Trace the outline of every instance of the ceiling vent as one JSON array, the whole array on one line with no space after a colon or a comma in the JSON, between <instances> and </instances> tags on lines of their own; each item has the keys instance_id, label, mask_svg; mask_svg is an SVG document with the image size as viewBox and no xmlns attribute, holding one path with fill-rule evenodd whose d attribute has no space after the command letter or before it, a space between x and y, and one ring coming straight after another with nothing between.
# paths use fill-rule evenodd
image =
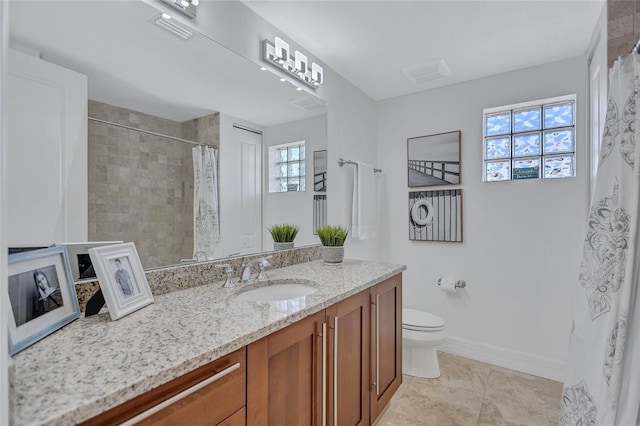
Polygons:
<instances>
[{"instance_id":1,"label":"ceiling vent","mask_svg":"<svg viewBox=\"0 0 640 426\"><path fill-rule=\"evenodd\" d=\"M160 14L154 14L149 20L149 22L153 23L175 35L183 40L187 40L192 37L193 33L185 28L179 25L168 15L159 13Z\"/></svg>"},{"instance_id":2,"label":"ceiling vent","mask_svg":"<svg viewBox=\"0 0 640 426\"><path fill-rule=\"evenodd\" d=\"M409 81L415 84L419 84L440 78L443 78L451 75L451 71L444 59L435 59L402 69L402 71Z\"/></svg>"},{"instance_id":3,"label":"ceiling vent","mask_svg":"<svg viewBox=\"0 0 640 426\"><path fill-rule=\"evenodd\" d=\"M317 110L321 108L325 108L325 103L318 99L310 97L303 97L295 100L291 100L290 103L302 109L309 111Z\"/></svg>"}]
</instances>

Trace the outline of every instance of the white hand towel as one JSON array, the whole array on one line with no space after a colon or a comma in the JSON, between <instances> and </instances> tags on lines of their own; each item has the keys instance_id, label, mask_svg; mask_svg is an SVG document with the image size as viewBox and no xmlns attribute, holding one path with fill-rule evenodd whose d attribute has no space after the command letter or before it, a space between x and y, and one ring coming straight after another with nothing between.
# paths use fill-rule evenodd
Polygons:
<instances>
[{"instance_id":1,"label":"white hand towel","mask_svg":"<svg viewBox=\"0 0 640 426\"><path fill-rule=\"evenodd\" d=\"M353 238L360 239L375 238L377 225L377 212L375 185L374 170L373 166L358 161L355 168L352 211L352 225L351 234Z\"/></svg>"}]
</instances>

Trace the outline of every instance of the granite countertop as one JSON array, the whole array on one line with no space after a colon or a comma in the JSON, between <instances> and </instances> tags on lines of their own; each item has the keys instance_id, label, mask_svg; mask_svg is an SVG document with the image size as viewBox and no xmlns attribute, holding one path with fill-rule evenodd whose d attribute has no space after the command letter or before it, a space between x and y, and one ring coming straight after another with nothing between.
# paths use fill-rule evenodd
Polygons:
<instances>
[{"instance_id":1,"label":"granite countertop","mask_svg":"<svg viewBox=\"0 0 640 426\"><path fill-rule=\"evenodd\" d=\"M241 284L231 289L223 289L219 282L156 296L154 303L116 321L111 321L108 312L77 320L14 356L15 376L13 387L14 425L68 425L83 421L210 362L403 271L406 266L356 260L345 260L341 266L324 265L320 260L268 271L269 280L300 280L319 289L313 294L290 301L262 303L237 301L235 295L264 283Z\"/></svg>"}]
</instances>

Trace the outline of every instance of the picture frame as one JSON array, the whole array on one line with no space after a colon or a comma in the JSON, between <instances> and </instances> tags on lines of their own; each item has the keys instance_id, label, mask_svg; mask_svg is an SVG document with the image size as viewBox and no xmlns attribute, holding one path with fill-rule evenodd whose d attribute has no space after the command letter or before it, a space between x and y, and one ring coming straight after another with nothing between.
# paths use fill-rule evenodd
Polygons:
<instances>
[{"instance_id":1,"label":"picture frame","mask_svg":"<svg viewBox=\"0 0 640 426\"><path fill-rule=\"evenodd\" d=\"M154 299L149 286L134 243L131 242L120 244L90 248L88 251L98 279L111 319L116 320L154 302Z\"/></svg>"},{"instance_id":2,"label":"picture frame","mask_svg":"<svg viewBox=\"0 0 640 426\"><path fill-rule=\"evenodd\" d=\"M424 136L407 138L407 174L409 187L418 187L442 185L461 185L461 156L460 152L461 138L461 131L448 132Z\"/></svg>"},{"instance_id":3,"label":"picture frame","mask_svg":"<svg viewBox=\"0 0 640 426\"><path fill-rule=\"evenodd\" d=\"M413 191L409 192L409 239L417 241L463 242L462 205L462 189L453 189L451 190L439 190Z\"/></svg>"},{"instance_id":4,"label":"picture frame","mask_svg":"<svg viewBox=\"0 0 640 426\"><path fill-rule=\"evenodd\" d=\"M109 245L120 244L124 241L99 241L97 242L66 242L55 245L65 246L67 249L71 271L74 281L96 278L95 270L89 255L88 250L91 248Z\"/></svg>"},{"instance_id":5,"label":"picture frame","mask_svg":"<svg viewBox=\"0 0 640 426\"><path fill-rule=\"evenodd\" d=\"M9 354L13 355L24 349L68 324L80 316L80 309L70 268L66 247L55 246L46 248L16 253L8 255L8 294L12 313L9 317Z\"/></svg>"},{"instance_id":6,"label":"picture frame","mask_svg":"<svg viewBox=\"0 0 640 426\"><path fill-rule=\"evenodd\" d=\"M321 150L317 151L314 151L313 155L314 167L314 192L326 192L327 184L327 150Z\"/></svg>"}]
</instances>

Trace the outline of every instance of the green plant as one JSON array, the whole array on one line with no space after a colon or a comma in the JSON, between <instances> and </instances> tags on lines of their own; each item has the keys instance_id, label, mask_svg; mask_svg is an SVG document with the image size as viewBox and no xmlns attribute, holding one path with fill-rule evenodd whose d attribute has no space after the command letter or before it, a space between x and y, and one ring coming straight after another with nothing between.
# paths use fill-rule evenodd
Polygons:
<instances>
[{"instance_id":1,"label":"green plant","mask_svg":"<svg viewBox=\"0 0 640 426\"><path fill-rule=\"evenodd\" d=\"M348 234L348 230L340 226L331 226L327 225L317 229L317 234L323 246L343 246Z\"/></svg>"},{"instance_id":2,"label":"green plant","mask_svg":"<svg viewBox=\"0 0 640 426\"><path fill-rule=\"evenodd\" d=\"M268 229L272 237L274 242L293 242L297 234L299 229L296 225L288 224L283 224L279 225L275 225Z\"/></svg>"}]
</instances>

